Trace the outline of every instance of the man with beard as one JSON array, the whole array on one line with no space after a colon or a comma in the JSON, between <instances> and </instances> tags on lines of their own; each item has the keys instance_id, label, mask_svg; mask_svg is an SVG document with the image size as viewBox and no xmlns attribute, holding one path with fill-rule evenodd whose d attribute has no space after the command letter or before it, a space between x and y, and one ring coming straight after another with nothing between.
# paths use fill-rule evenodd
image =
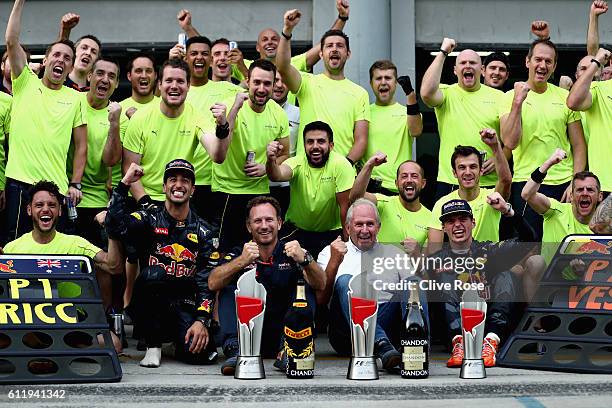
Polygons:
<instances>
[{"instance_id":1,"label":"man with beard","mask_svg":"<svg viewBox=\"0 0 612 408\"><path fill-rule=\"evenodd\" d=\"M208 74L211 63L211 42L207 37L199 36L192 36L187 41L184 59L188 64L191 75L191 84L186 100L198 111L209 115L210 109L219 103L223 103L227 106L232 106L237 94L242 92L243 88L225 80L217 81L208 80ZM212 193L212 162L210 157L203 148L199 146L194 155L194 166L196 170L196 189L192 201L197 214L210 223L219 223L220 213L211 209L214 204ZM170 57L181 56L176 52L178 45L170 51Z\"/></svg>"},{"instance_id":2,"label":"man with beard","mask_svg":"<svg viewBox=\"0 0 612 408\"><path fill-rule=\"evenodd\" d=\"M353 164L362 158L367 147L368 139L368 123L370 118L368 91L344 77L344 66L350 55L349 39L341 30L330 30L323 35L320 42L321 50L320 55L324 64L323 73L318 75L300 72L290 64L291 51L290 46L291 33L300 21L301 15L300 10L290 10L284 14L284 26L276 57L276 63L283 79L291 92L295 93L300 103L301 122L298 134L302 134L305 124L315 121L327 122L335 132L336 152L344 156ZM302 138L298 138L297 154L301 156L304 147Z\"/></svg>"},{"instance_id":3,"label":"man with beard","mask_svg":"<svg viewBox=\"0 0 612 408\"><path fill-rule=\"evenodd\" d=\"M572 178L570 186L570 203L563 203L538 191L549 170L568 158L566 152L561 149L556 149L554 153L540 166L532 172L521 193L522 197L533 210L544 217L542 246L542 255L547 263L551 260L558 246L568 234L590 234L589 223L603 197L599 178L591 172L587 171L578 172Z\"/></svg>"},{"instance_id":4,"label":"man with beard","mask_svg":"<svg viewBox=\"0 0 612 408\"><path fill-rule=\"evenodd\" d=\"M601 175L601 190L609 194L612 190L612 173L608 167L609 161L612 156L612 143L610 143L610 129L612 125L612 81L599 81L593 82L593 77L601 67L605 66L610 60L610 51L601 48L594 57L587 56L589 60L587 68L572 87L566 102L570 109L583 112L589 125L588 154L589 169L593 172Z\"/></svg>"},{"instance_id":5,"label":"man with beard","mask_svg":"<svg viewBox=\"0 0 612 408\"><path fill-rule=\"evenodd\" d=\"M485 85L499 90L504 92L504 87L509 77L510 70L509 58L502 52L493 52L486 57L483 64L482 73Z\"/></svg>"},{"instance_id":6,"label":"man with beard","mask_svg":"<svg viewBox=\"0 0 612 408\"><path fill-rule=\"evenodd\" d=\"M60 189L76 206L83 195L78 188L82 178L87 156L87 144L86 107L85 100L74 90L62 86L74 63L74 47L70 41L56 42L48 47L43 62L45 69L41 80L28 67L26 54L19 43L22 13L24 0L16 0L7 25L6 34L6 44L11 66L12 83L14 96L13 100L9 146L10 152L6 169L7 230L9 240L15 239L32 228L27 221L25 193L32 183L45 179L54 182ZM74 144L74 155L70 185L67 177L66 160L70 145Z\"/></svg>"},{"instance_id":7,"label":"man with beard","mask_svg":"<svg viewBox=\"0 0 612 408\"><path fill-rule=\"evenodd\" d=\"M99 39L93 35L88 34L79 38L75 44L75 52L76 56L74 66L72 70L66 79L63 85L81 92L87 92L89 89L88 75L91 71L94 64L100 55L101 51L101 43ZM66 13L60 21L60 31L58 40L68 40L72 29L79 23L80 19L79 15L72 13Z\"/></svg>"},{"instance_id":8,"label":"man with beard","mask_svg":"<svg viewBox=\"0 0 612 408\"><path fill-rule=\"evenodd\" d=\"M287 116L279 105L270 100L276 72L275 65L266 60L257 60L249 67L248 88L248 95L243 93L237 95L231 114L237 111L233 137L224 163L213 165L212 189L217 193L215 200L223 206L220 225L220 248L226 251L245 241L248 237L242 221L246 216L245 210L247 202L255 196L269 194L269 184L264 163L268 142L277 141L281 147L277 158L279 165L288 157L289 145L289 129Z\"/></svg>"},{"instance_id":9,"label":"man with beard","mask_svg":"<svg viewBox=\"0 0 612 408\"><path fill-rule=\"evenodd\" d=\"M434 108L438 124L440 140L436 194L436 201L456 189L457 181L453 174L453 168L448 166L455 147L460 144L473 146L484 155L482 169L482 175L479 180L479 186L491 187L496 184L498 177L492 149L477 136L482 129L489 128L499 133L498 102L504 94L502 92L481 83L482 65L480 56L471 49L461 51L455 60L454 73L458 79L457 83L450 85L440 84L444 63L449 54L456 48L455 39L444 38L439 52L425 73L421 85L421 97L427 105Z\"/></svg>"},{"instance_id":10,"label":"man with beard","mask_svg":"<svg viewBox=\"0 0 612 408\"><path fill-rule=\"evenodd\" d=\"M141 164L145 172L143 178L131 184L132 195L142 208L147 208L156 201L159 205L165 197L162 187L163 172L158 163L173 157L184 158L192 161L197 146L201 143L215 162L224 162L231 137L229 137L232 128L227 119L224 105L215 106L213 110L216 126L205 116L191 105L184 103L189 89L190 73L188 65L180 59L172 59L165 62L159 70L161 98L161 102L137 111L130 120L126 131L123 148L123 168L126 172L132 163Z\"/></svg>"},{"instance_id":11,"label":"man with beard","mask_svg":"<svg viewBox=\"0 0 612 408\"><path fill-rule=\"evenodd\" d=\"M283 333L283 317L295 296L295 290L298 279L303 278L306 282L306 293L314 312L315 296L313 291L325 288L325 274L308 251L303 249L297 240L286 241L279 238L279 231L282 225L279 203L273 198L260 196L250 200L246 207L246 228L251 236L249 241L231 250L224 258L223 263L212 270L209 279L210 290L219 291L219 316L223 341L223 350L227 359L221 367L223 375L234 375L238 352L238 340L235 295L237 280L243 273L255 268L257 281L264 285L267 291L266 307L261 345L261 353L264 358L280 356L281 344ZM281 363L274 366L282 367Z\"/></svg>"},{"instance_id":12,"label":"man with beard","mask_svg":"<svg viewBox=\"0 0 612 408\"><path fill-rule=\"evenodd\" d=\"M378 236L379 241L385 243L401 244L410 253L415 252L419 249L415 245L422 246L427 238L427 229L432 213L420 203L420 194L426 183L422 167L413 160L406 160L399 165L396 171L395 185L400 195L388 196L379 193L375 194L366 192L366 188L374 168L383 165L387 160L387 156L381 152L377 152L367 161L358 175L351 190L350 197L351 203L362 196L376 204L381 220L381 226Z\"/></svg>"},{"instance_id":13,"label":"man with beard","mask_svg":"<svg viewBox=\"0 0 612 408\"><path fill-rule=\"evenodd\" d=\"M401 163L412 158L413 139L421 135L423 127L422 116L419 111L416 95L408 76L397 77L397 68L390 60L378 60L369 68L370 84L376 98L376 102L370 105L371 118L369 129L368 142L365 157L370 158L380 151L386 155L385 162L379 163L371 169L373 180L380 180L379 184L371 182L367 190L372 193L381 193L387 195L396 195L398 191L396 184L396 172ZM394 97L396 89L398 82L407 96L407 107L396 102Z\"/></svg>"},{"instance_id":14,"label":"man with beard","mask_svg":"<svg viewBox=\"0 0 612 408\"><path fill-rule=\"evenodd\" d=\"M569 92L547 82L556 68L558 54L555 44L549 40L539 39L531 44L525 63L529 73L527 82L515 82L514 89L506 93L500 108L501 137L506 148L513 150L514 168L511 203L516 209L524 215L528 223L533 226L539 240L542 236L542 217L532 210L520 196L534 166L545 161L551 150L557 146L572 154L569 159L552 168L544 181L542 193L561 201L566 201L571 191L570 182L573 174L583 171L586 165L586 146L579 113L570 110L565 104Z\"/></svg>"},{"instance_id":15,"label":"man with beard","mask_svg":"<svg viewBox=\"0 0 612 408\"><path fill-rule=\"evenodd\" d=\"M428 232L428 253L436 252L444 240L444 235L440 221L441 210L444 203L456 199L466 200L471 206L476 223L472 231L474 239L481 241L499 242L499 232L500 212L496 210L487 204L487 197L497 191L505 200L509 197L512 178L509 166L496 133L493 129L482 129L480 133L482 141L493 153L493 157L498 174L498 179L494 189L481 188L479 184L483 166L482 157L477 149L472 146L457 146L450 160L453 171L460 188L439 199L434 206Z\"/></svg>"},{"instance_id":16,"label":"man with beard","mask_svg":"<svg viewBox=\"0 0 612 408\"><path fill-rule=\"evenodd\" d=\"M161 348L164 341L172 340L175 345L175 358L190 364L210 364L215 362L217 353L210 332L215 295L208 287L208 277L211 270L212 236L207 223L190 210L189 200L194 190L195 174L192 164L182 159L175 159L166 164L163 174L163 188L165 200L162 206L130 213L127 202L130 186L143 176L143 168L134 163L128 168L125 175L115 188L110 202L105 224L110 237L121 240L130 260L139 260L140 272L135 284L134 299L131 306L135 323L143 333L147 348L146 353L139 365L156 369L161 363Z\"/></svg>"},{"instance_id":17,"label":"man with beard","mask_svg":"<svg viewBox=\"0 0 612 408\"><path fill-rule=\"evenodd\" d=\"M335 151L333 131L329 125L319 120L308 124L304 127L303 140L305 155L297 155L280 164L278 158L283 149L277 141L268 144L266 171L271 181L290 181L290 198L286 224L282 236L299 240L312 254L317 254L328 244L342 233L349 204L349 194L356 174L350 163Z\"/></svg>"}]
</instances>

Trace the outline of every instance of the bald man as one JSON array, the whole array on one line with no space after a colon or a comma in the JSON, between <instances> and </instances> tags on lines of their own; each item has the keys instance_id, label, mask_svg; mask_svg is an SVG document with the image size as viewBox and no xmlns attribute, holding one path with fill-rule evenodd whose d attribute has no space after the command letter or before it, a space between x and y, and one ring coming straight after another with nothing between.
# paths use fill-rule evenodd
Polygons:
<instances>
[{"instance_id":1,"label":"bald man","mask_svg":"<svg viewBox=\"0 0 612 408\"><path fill-rule=\"evenodd\" d=\"M480 56L474 51L469 49L461 51L457 56L454 67L454 73L457 78L457 83L450 85L440 83L445 60L456 47L455 39L444 38L440 51L426 71L421 84L421 97L428 106L435 109L440 139L436 196L436 200L450 193L457 188L457 180L454 176L451 164L451 157L457 145L473 146L484 156L480 183L480 187L494 187L497 181L493 151L480 139L480 130L487 128L493 129L499 134L498 103L504 93L481 83L482 65Z\"/></svg>"}]
</instances>

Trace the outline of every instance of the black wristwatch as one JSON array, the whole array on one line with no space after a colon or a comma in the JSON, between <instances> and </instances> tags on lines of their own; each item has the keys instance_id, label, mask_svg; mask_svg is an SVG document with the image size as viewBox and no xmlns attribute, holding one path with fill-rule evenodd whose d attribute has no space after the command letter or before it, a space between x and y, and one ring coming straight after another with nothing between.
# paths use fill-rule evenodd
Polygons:
<instances>
[{"instance_id":1,"label":"black wristwatch","mask_svg":"<svg viewBox=\"0 0 612 408\"><path fill-rule=\"evenodd\" d=\"M299 263L299 264L301 267L305 267L309 265L310 263L314 261L314 260L313 256L308 252L310 251L305 250L304 259L304 261Z\"/></svg>"},{"instance_id":2,"label":"black wristwatch","mask_svg":"<svg viewBox=\"0 0 612 408\"><path fill-rule=\"evenodd\" d=\"M80 191L82 190L82 184L79 182L70 182L69 185L69 187L73 187Z\"/></svg>"},{"instance_id":3,"label":"black wristwatch","mask_svg":"<svg viewBox=\"0 0 612 408\"><path fill-rule=\"evenodd\" d=\"M212 319L209 317L197 317L196 320L202 323L207 329L211 327L212 323Z\"/></svg>"}]
</instances>

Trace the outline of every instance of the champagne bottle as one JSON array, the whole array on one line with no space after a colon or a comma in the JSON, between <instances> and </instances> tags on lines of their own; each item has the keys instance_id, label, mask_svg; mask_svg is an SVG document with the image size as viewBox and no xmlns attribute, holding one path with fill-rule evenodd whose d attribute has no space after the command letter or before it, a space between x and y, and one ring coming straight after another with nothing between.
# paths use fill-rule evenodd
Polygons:
<instances>
[{"instance_id":1,"label":"champagne bottle","mask_svg":"<svg viewBox=\"0 0 612 408\"><path fill-rule=\"evenodd\" d=\"M401 337L402 357L402 361L400 374L404 378L414 379L425 378L429 377L429 348L427 328L425 324L424 312L420 303L418 286L415 284L411 286L409 299Z\"/></svg>"},{"instance_id":2,"label":"champagne bottle","mask_svg":"<svg viewBox=\"0 0 612 408\"><path fill-rule=\"evenodd\" d=\"M307 300L305 290L305 283L303 279L299 279L297 285L295 298L285 317L284 338L284 349L287 360L286 374L288 378L313 378L314 374L314 365L315 359L313 330L314 326L312 309Z\"/></svg>"}]
</instances>

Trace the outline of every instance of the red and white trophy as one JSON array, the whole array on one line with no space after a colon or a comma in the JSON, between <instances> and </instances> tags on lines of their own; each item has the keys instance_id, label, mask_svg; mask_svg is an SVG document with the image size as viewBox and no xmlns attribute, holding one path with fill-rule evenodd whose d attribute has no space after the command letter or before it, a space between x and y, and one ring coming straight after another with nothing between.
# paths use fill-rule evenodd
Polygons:
<instances>
[{"instance_id":1,"label":"red and white trophy","mask_svg":"<svg viewBox=\"0 0 612 408\"><path fill-rule=\"evenodd\" d=\"M463 294L460 306L463 337L464 353L460 374L460 378L467 379L479 379L486 378L486 373L482 353L487 306L486 301L479 296L477 290L466 290Z\"/></svg>"},{"instance_id":2,"label":"red and white trophy","mask_svg":"<svg viewBox=\"0 0 612 408\"><path fill-rule=\"evenodd\" d=\"M264 286L256 280L256 270L252 269L241 276L238 280L235 292L235 298L239 339L239 353L234 377L237 379L261 379L265 378L265 372L260 352L267 292Z\"/></svg>"},{"instance_id":3,"label":"red and white trophy","mask_svg":"<svg viewBox=\"0 0 612 408\"><path fill-rule=\"evenodd\" d=\"M375 380L379 378L376 362L374 355L374 344L378 305L377 298L377 292L368 281L365 274L360 274L352 277L349 283L349 289L347 293L349 301L352 354L347 375L347 379L356 380Z\"/></svg>"}]
</instances>

